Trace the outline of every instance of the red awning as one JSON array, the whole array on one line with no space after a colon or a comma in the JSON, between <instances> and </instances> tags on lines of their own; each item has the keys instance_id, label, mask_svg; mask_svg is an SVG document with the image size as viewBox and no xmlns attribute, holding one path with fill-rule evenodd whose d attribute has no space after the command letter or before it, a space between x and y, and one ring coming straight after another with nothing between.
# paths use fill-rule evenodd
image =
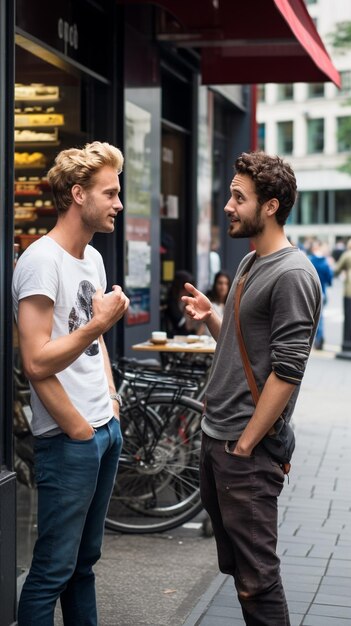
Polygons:
<instances>
[{"instance_id":1,"label":"red awning","mask_svg":"<svg viewBox=\"0 0 351 626\"><path fill-rule=\"evenodd\" d=\"M333 64L327 52L308 12L304 1L300 0L274 0L277 7L288 24L296 38L309 56L311 60L315 65L325 76L339 87L341 86L341 81L340 76Z\"/></svg>"},{"instance_id":2,"label":"red awning","mask_svg":"<svg viewBox=\"0 0 351 626\"><path fill-rule=\"evenodd\" d=\"M176 46L198 49L201 55L201 71L203 84L237 84L275 82L320 82L331 81L340 87L340 77L331 60L317 32L303 0L201 0L143 0L157 5L168 12L160 22L158 39ZM132 4L139 0L116 0L124 4Z\"/></svg>"}]
</instances>

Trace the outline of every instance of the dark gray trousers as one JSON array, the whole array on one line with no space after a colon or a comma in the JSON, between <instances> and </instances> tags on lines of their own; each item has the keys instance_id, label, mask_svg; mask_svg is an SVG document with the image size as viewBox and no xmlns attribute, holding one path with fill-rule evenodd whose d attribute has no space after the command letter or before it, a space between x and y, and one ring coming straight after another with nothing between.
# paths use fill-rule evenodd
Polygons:
<instances>
[{"instance_id":1,"label":"dark gray trousers","mask_svg":"<svg viewBox=\"0 0 351 626\"><path fill-rule=\"evenodd\" d=\"M222 572L233 575L246 626L290 626L288 610L280 575L280 562L276 553L277 535L277 500L284 483L284 474L279 466L259 444L250 457L236 456L225 451L225 442L211 438L203 432L200 465L200 474L201 496L204 507L210 515L217 545L219 567ZM235 441L230 446L231 450L235 448Z\"/></svg>"}]
</instances>

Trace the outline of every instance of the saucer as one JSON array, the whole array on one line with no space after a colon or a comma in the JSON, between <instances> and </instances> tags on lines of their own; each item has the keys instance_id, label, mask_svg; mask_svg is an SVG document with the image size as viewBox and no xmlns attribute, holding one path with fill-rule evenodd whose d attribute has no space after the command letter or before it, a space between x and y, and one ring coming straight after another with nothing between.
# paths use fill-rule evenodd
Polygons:
<instances>
[{"instance_id":1,"label":"saucer","mask_svg":"<svg viewBox=\"0 0 351 626\"><path fill-rule=\"evenodd\" d=\"M189 335L185 336L185 341L188 343L195 343L199 342L199 336L197 335Z\"/></svg>"},{"instance_id":2,"label":"saucer","mask_svg":"<svg viewBox=\"0 0 351 626\"><path fill-rule=\"evenodd\" d=\"M168 340L167 338L163 339L158 339L150 338L150 342L156 345L164 345L166 344Z\"/></svg>"}]
</instances>

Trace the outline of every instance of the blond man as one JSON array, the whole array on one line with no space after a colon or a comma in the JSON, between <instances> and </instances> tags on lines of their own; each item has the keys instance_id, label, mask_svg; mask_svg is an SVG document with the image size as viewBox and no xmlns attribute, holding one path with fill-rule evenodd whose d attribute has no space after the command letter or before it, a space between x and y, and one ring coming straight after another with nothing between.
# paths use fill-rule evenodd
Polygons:
<instances>
[{"instance_id":1,"label":"blond man","mask_svg":"<svg viewBox=\"0 0 351 626\"><path fill-rule=\"evenodd\" d=\"M113 286L110 294L106 295L106 274L101 256L89 243L96 232L113 233L118 213L123 209L119 196L120 190L119 176L123 166L123 154L114 146L96 141L80 149L63 150L57 157L48 175L58 216L55 227L25 251L16 265L13 281L13 298L24 370L30 382L38 501L38 537L34 549L32 564L21 594L18 616L18 626L53 626L55 605L59 597L65 625L98 626L93 566L100 556L105 517L115 478L122 442L119 420L119 398L115 388L103 334L123 316L130 302L118 285Z\"/></svg>"}]
</instances>

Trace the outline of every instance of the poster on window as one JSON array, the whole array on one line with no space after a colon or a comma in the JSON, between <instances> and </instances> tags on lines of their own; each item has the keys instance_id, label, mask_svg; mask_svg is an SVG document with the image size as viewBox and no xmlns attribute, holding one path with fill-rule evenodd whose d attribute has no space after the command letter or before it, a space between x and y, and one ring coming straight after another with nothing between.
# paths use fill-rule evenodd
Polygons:
<instances>
[{"instance_id":1,"label":"poster on window","mask_svg":"<svg viewBox=\"0 0 351 626\"><path fill-rule=\"evenodd\" d=\"M151 114L146 110L126 99L125 108L125 166L124 171L126 215L125 222L126 256L126 289L130 302L126 321L127 325L134 325L150 322L150 275L151 257L150 234L151 206L151 155L150 148L151 126Z\"/></svg>"},{"instance_id":2,"label":"poster on window","mask_svg":"<svg viewBox=\"0 0 351 626\"><path fill-rule=\"evenodd\" d=\"M212 132L213 100L212 96L206 87L201 87L199 91L198 114L198 134L199 138L198 155L197 188L198 203L197 234L197 285L199 289L205 291L209 286L209 261L211 237L211 202L212 186L211 188L213 155L212 144Z\"/></svg>"},{"instance_id":3,"label":"poster on window","mask_svg":"<svg viewBox=\"0 0 351 626\"><path fill-rule=\"evenodd\" d=\"M127 221L126 228L127 262L125 285L127 294L130 300L130 305L127 314L127 325L133 325L147 323L150 321L150 294L151 272L150 220L137 217L129 217Z\"/></svg>"},{"instance_id":4,"label":"poster on window","mask_svg":"<svg viewBox=\"0 0 351 626\"><path fill-rule=\"evenodd\" d=\"M126 125L125 174L126 194L128 214L138 215L151 216L151 151L150 147L151 127L151 114L144 109L127 100L125 107Z\"/></svg>"}]
</instances>

